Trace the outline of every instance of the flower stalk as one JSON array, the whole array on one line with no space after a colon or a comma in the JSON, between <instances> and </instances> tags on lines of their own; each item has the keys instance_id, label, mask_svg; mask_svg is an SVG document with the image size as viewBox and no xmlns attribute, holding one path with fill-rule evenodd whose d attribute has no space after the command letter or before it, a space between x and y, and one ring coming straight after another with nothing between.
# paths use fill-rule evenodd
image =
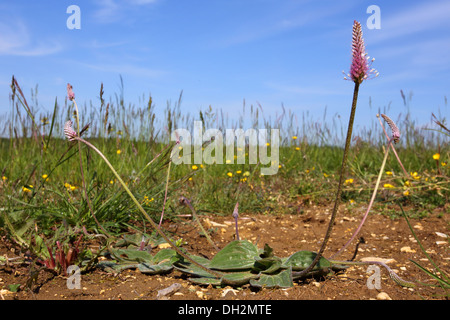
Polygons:
<instances>
[{"instance_id":1,"label":"flower stalk","mask_svg":"<svg viewBox=\"0 0 450 320\"><path fill-rule=\"evenodd\" d=\"M233 219L234 217L235 222L235 226L236 238L238 241L240 240L238 227L238 223L239 213L238 214L239 203L237 202L235 206L234 210L232 214Z\"/></svg>"},{"instance_id":2,"label":"flower stalk","mask_svg":"<svg viewBox=\"0 0 450 320\"><path fill-rule=\"evenodd\" d=\"M81 136L80 127L79 114L77 104L75 100L75 95L73 91L73 87L68 82L67 87L67 96L69 100L73 102L75 109L75 113L77 124L77 132L73 131L72 124L71 120L70 123L66 122L64 129L66 136L75 137L75 136L79 137ZM78 143L78 149L80 165L80 169L82 180L83 188L85 195L86 200L88 204L90 212L96 223L105 234L109 234L101 225L97 219L92 208L89 198L85 181L84 173L83 169L82 160L81 143Z\"/></svg>"},{"instance_id":3,"label":"flower stalk","mask_svg":"<svg viewBox=\"0 0 450 320\"><path fill-rule=\"evenodd\" d=\"M352 236L342 248L336 253L330 258L332 258L338 255L345 250L348 246L355 238L359 233L368 216L374 202L384 169L387 159L389 151L393 141L397 143L400 138L400 132L395 124L387 115L381 114L381 117L387 122L391 129L392 133L392 137L388 141L385 151L384 157L374 189L370 200L369 205L357 229Z\"/></svg>"},{"instance_id":4,"label":"flower stalk","mask_svg":"<svg viewBox=\"0 0 450 320\"><path fill-rule=\"evenodd\" d=\"M367 55L365 49L364 41L360 22L354 21L352 37L352 62L350 68L350 72L348 76L354 83L354 87L352 103L346 139L343 156L340 173L340 176L333 209L326 233L318 253L310 265L304 270L295 274L299 276L303 276L309 273L314 268L321 258L329 240L336 217L341 198L342 191L345 178L345 174L347 161L351 140L354 121L360 84L365 80L368 79L371 74L375 73L375 70L370 68Z\"/></svg>"}]
</instances>

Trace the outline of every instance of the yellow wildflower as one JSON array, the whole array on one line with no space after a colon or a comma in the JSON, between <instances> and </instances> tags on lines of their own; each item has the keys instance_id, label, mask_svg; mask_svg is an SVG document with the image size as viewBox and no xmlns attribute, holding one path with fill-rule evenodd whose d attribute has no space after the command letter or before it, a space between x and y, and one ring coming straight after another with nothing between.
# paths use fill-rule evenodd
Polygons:
<instances>
[{"instance_id":1,"label":"yellow wildflower","mask_svg":"<svg viewBox=\"0 0 450 320\"><path fill-rule=\"evenodd\" d=\"M227 174L230 178L231 176L232 178L233 174L232 172L228 172Z\"/></svg>"},{"instance_id":2,"label":"yellow wildflower","mask_svg":"<svg viewBox=\"0 0 450 320\"><path fill-rule=\"evenodd\" d=\"M245 171L243 174L243 176L249 176L250 174L250 172L249 171Z\"/></svg>"},{"instance_id":3,"label":"yellow wildflower","mask_svg":"<svg viewBox=\"0 0 450 320\"><path fill-rule=\"evenodd\" d=\"M73 191L77 189L77 187L70 184L66 182L64 185L67 190L69 191Z\"/></svg>"},{"instance_id":4,"label":"yellow wildflower","mask_svg":"<svg viewBox=\"0 0 450 320\"><path fill-rule=\"evenodd\" d=\"M433 155L433 159L435 160L439 160L440 159L440 155L441 154L437 153Z\"/></svg>"},{"instance_id":5,"label":"yellow wildflower","mask_svg":"<svg viewBox=\"0 0 450 320\"><path fill-rule=\"evenodd\" d=\"M403 193L404 196L408 196L410 194L409 190L405 190Z\"/></svg>"},{"instance_id":6,"label":"yellow wildflower","mask_svg":"<svg viewBox=\"0 0 450 320\"><path fill-rule=\"evenodd\" d=\"M412 172L410 173L412 177L416 180L418 180L422 177L418 176L418 173L416 172Z\"/></svg>"},{"instance_id":7,"label":"yellow wildflower","mask_svg":"<svg viewBox=\"0 0 450 320\"><path fill-rule=\"evenodd\" d=\"M393 174L391 171L386 171L386 175L390 175L389 176Z\"/></svg>"},{"instance_id":8,"label":"yellow wildflower","mask_svg":"<svg viewBox=\"0 0 450 320\"><path fill-rule=\"evenodd\" d=\"M351 184L355 181L351 178L346 180L345 179L345 184Z\"/></svg>"},{"instance_id":9,"label":"yellow wildflower","mask_svg":"<svg viewBox=\"0 0 450 320\"><path fill-rule=\"evenodd\" d=\"M297 139L297 136L292 136L292 139L295 140Z\"/></svg>"},{"instance_id":10,"label":"yellow wildflower","mask_svg":"<svg viewBox=\"0 0 450 320\"><path fill-rule=\"evenodd\" d=\"M236 171L236 174L241 174L242 172L243 171L240 170Z\"/></svg>"},{"instance_id":11,"label":"yellow wildflower","mask_svg":"<svg viewBox=\"0 0 450 320\"><path fill-rule=\"evenodd\" d=\"M2 176L2 180L5 181L8 179L6 176Z\"/></svg>"},{"instance_id":12,"label":"yellow wildflower","mask_svg":"<svg viewBox=\"0 0 450 320\"><path fill-rule=\"evenodd\" d=\"M324 174L323 172L323 175L326 179L329 175L325 173Z\"/></svg>"},{"instance_id":13,"label":"yellow wildflower","mask_svg":"<svg viewBox=\"0 0 450 320\"><path fill-rule=\"evenodd\" d=\"M384 186L383 184L384 188L396 188L391 184L384 184Z\"/></svg>"},{"instance_id":14,"label":"yellow wildflower","mask_svg":"<svg viewBox=\"0 0 450 320\"><path fill-rule=\"evenodd\" d=\"M153 196L150 200L148 197L149 196L144 196L144 202L145 204L149 204L150 202L154 201L154 200Z\"/></svg>"},{"instance_id":15,"label":"yellow wildflower","mask_svg":"<svg viewBox=\"0 0 450 320\"><path fill-rule=\"evenodd\" d=\"M192 170L197 170L198 169L197 165L193 165L192 168Z\"/></svg>"},{"instance_id":16,"label":"yellow wildflower","mask_svg":"<svg viewBox=\"0 0 450 320\"><path fill-rule=\"evenodd\" d=\"M294 148L298 151L300 150L300 147L298 147Z\"/></svg>"},{"instance_id":17,"label":"yellow wildflower","mask_svg":"<svg viewBox=\"0 0 450 320\"><path fill-rule=\"evenodd\" d=\"M447 164L447 162L441 162L441 164L444 168Z\"/></svg>"},{"instance_id":18,"label":"yellow wildflower","mask_svg":"<svg viewBox=\"0 0 450 320\"><path fill-rule=\"evenodd\" d=\"M121 150L119 148L117 151L118 156L119 155L121 154Z\"/></svg>"}]
</instances>

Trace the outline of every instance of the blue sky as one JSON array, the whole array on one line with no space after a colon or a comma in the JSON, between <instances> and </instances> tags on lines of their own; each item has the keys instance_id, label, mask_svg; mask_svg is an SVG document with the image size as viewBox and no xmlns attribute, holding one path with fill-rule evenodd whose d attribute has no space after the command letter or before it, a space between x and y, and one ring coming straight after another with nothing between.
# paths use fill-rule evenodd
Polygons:
<instances>
[{"instance_id":1,"label":"blue sky","mask_svg":"<svg viewBox=\"0 0 450 320\"><path fill-rule=\"evenodd\" d=\"M300 118L306 110L314 117L321 118L326 107L329 120L336 112L347 122L354 84L344 80L342 72L349 70L352 23L356 19L362 23L367 53L376 59L373 65L380 73L379 77L362 83L355 124L362 126L375 117L378 108L390 107L389 115L394 119L406 111L399 90L413 94L410 109L414 118L421 122L429 122L432 112L449 117L444 98L450 96L450 1L349 1L228 0L194 1L152 0L28 1L0 1L0 116L10 110L9 98L11 77L15 76L26 95L38 84L39 110L52 110L55 98L63 105L68 81L72 84L79 104L91 101L98 104L99 89L102 82L107 100L119 92L121 74L124 82L125 102L137 104L140 97L151 95L158 111L165 109L168 100L175 102L183 89L182 112L196 114L210 105L215 109L221 109L232 118L242 113L243 99L247 105L261 105L266 116L281 114L281 104ZM65 10L74 3L81 9L81 30L68 30L66 22L70 15ZM381 11L381 29L368 29L366 22L371 15L365 11L371 5L377 5ZM373 108L369 110L369 97Z\"/></svg>"}]
</instances>

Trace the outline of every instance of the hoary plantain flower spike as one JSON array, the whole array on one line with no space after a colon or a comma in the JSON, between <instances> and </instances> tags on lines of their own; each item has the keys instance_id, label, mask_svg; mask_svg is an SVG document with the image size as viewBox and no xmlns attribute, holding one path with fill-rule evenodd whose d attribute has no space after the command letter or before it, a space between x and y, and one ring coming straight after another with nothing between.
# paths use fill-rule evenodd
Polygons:
<instances>
[{"instance_id":1,"label":"hoary plantain flower spike","mask_svg":"<svg viewBox=\"0 0 450 320\"><path fill-rule=\"evenodd\" d=\"M74 141L77 136L77 134L72 127L72 123L73 124L71 120L69 120L65 123L64 128L64 133L68 140L70 141Z\"/></svg>"},{"instance_id":2,"label":"hoary plantain flower spike","mask_svg":"<svg viewBox=\"0 0 450 320\"><path fill-rule=\"evenodd\" d=\"M372 75L378 76L378 73L375 69L371 68L371 63L375 60L373 59L369 62L369 58L366 53L361 24L355 20L354 22L352 36L352 61L350 69L350 73L346 75L345 79L351 80L357 83L361 83Z\"/></svg>"},{"instance_id":3,"label":"hoary plantain flower spike","mask_svg":"<svg viewBox=\"0 0 450 320\"><path fill-rule=\"evenodd\" d=\"M72 84L71 86L69 82L67 85L67 93L68 99L72 101L73 100L75 99L75 93L74 95Z\"/></svg>"},{"instance_id":4,"label":"hoary plantain flower spike","mask_svg":"<svg viewBox=\"0 0 450 320\"><path fill-rule=\"evenodd\" d=\"M398 143L399 141L400 136L400 132L398 128L394 122L387 116L383 114L381 114L382 118L386 121L391 129L392 133L392 138L395 143Z\"/></svg>"}]
</instances>

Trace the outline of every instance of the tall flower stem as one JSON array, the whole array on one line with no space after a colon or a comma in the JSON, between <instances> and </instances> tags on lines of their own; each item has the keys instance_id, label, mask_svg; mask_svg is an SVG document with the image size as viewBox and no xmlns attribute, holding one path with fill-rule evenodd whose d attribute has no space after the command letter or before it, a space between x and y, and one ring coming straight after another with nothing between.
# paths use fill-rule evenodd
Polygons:
<instances>
[{"instance_id":1,"label":"tall flower stem","mask_svg":"<svg viewBox=\"0 0 450 320\"><path fill-rule=\"evenodd\" d=\"M316 256L310 265L304 270L295 275L301 276L305 275L311 271L315 267L322 255L325 249L331 234L332 229L336 218L342 192L342 187L344 183L345 179L345 174L349 148L350 148L353 126L355 116L360 83L359 82L355 82L351 111L349 121L347 134L344 151L340 174L339 182L333 209L327 231L326 233L320 249Z\"/></svg>"},{"instance_id":2,"label":"tall flower stem","mask_svg":"<svg viewBox=\"0 0 450 320\"><path fill-rule=\"evenodd\" d=\"M108 233L102 226L99 222L95 215L90 202L88 194L85 180L83 167L82 162L81 142L78 142L78 149L80 165L80 169L82 180L83 188L88 206L92 216L99 227L105 234L109 234ZM75 113L77 125L77 135L80 136L80 129L79 114L77 104L74 98L72 100L74 104L75 109Z\"/></svg>"},{"instance_id":3,"label":"tall flower stem","mask_svg":"<svg viewBox=\"0 0 450 320\"><path fill-rule=\"evenodd\" d=\"M352 236L347 242L338 252L331 256L331 258L333 258L338 255L348 247L348 246L354 239L359 233L368 216L369 213L374 202L384 169L388 155L390 146L392 143L393 139L390 139L388 142L387 148L386 148L384 157L374 189L367 209L357 229Z\"/></svg>"},{"instance_id":4,"label":"tall flower stem","mask_svg":"<svg viewBox=\"0 0 450 320\"><path fill-rule=\"evenodd\" d=\"M392 132L392 136L390 139L380 119L380 123L387 138L388 138L388 142L385 150L385 154L376 183L369 205L365 214L359 226L350 239L337 253L332 256L333 257L341 253L354 239L360 231L365 221L374 202L375 198L384 169L388 155L390 147L396 152L392 142L398 143L400 136L400 132L398 128L394 122L387 116L381 113L381 117L389 124ZM401 165L400 159L397 154L395 153L396 156ZM380 115L377 114L377 117L380 118Z\"/></svg>"},{"instance_id":5,"label":"tall flower stem","mask_svg":"<svg viewBox=\"0 0 450 320\"><path fill-rule=\"evenodd\" d=\"M116 171L112 165L104 155L93 145L87 141L83 139L78 136L72 136L71 139L85 144L99 154L111 170L119 182L136 205L140 211L150 223L152 226L158 233L178 254L203 270L221 279L223 275L215 271L209 269L196 261L190 257L185 253L171 241L161 229L159 225L155 223L143 208L139 202L132 193L126 185L120 176Z\"/></svg>"},{"instance_id":6,"label":"tall flower stem","mask_svg":"<svg viewBox=\"0 0 450 320\"><path fill-rule=\"evenodd\" d=\"M208 241L216 251L219 251L219 248L217 246L210 237L208 233L204 228L196 212L196 211L190 202L186 197L182 196L181 199L181 203L186 204L190 209L201 230Z\"/></svg>"},{"instance_id":7,"label":"tall flower stem","mask_svg":"<svg viewBox=\"0 0 450 320\"><path fill-rule=\"evenodd\" d=\"M168 166L168 168L166 178L166 184L164 200L163 205L162 211L159 224L159 226L160 228L164 217L165 205L166 205L168 189L170 173L171 165L171 161L169 161Z\"/></svg>"}]
</instances>

